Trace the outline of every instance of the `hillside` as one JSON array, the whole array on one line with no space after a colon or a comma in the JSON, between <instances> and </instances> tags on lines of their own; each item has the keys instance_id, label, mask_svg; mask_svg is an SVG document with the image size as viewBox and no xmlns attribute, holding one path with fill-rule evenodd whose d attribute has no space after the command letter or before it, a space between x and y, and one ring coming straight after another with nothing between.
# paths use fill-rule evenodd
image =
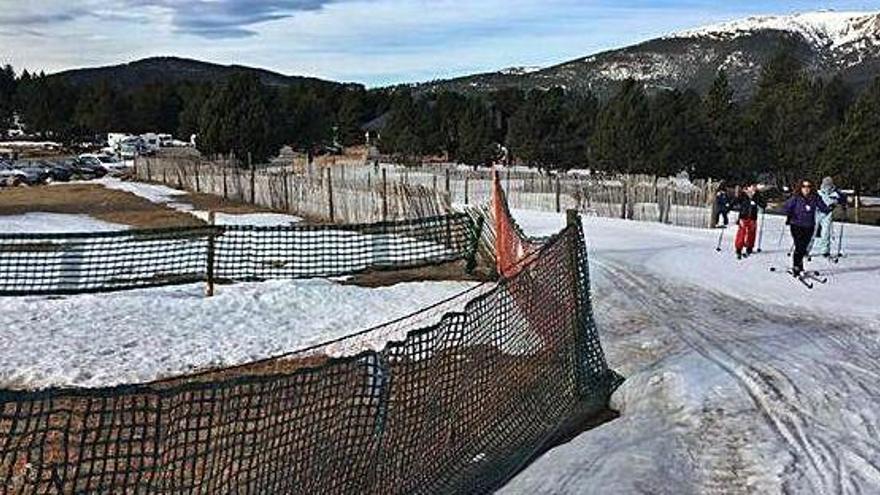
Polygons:
<instances>
[{"instance_id":1,"label":"hillside","mask_svg":"<svg viewBox=\"0 0 880 495\"><path fill-rule=\"evenodd\" d=\"M76 86L87 86L105 82L116 90L129 90L159 82L167 83L188 82L201 83L221 80L236 72L246 72L256 74L264 84L272 86L323 85L329 86L349 85L310 77L289 76L262 69L233 65L223 65L188 59L173 57L154 57L118 65L101 67L69 70L54 74L50 77L62 78L67 82Z\"/></svg>"},{"instance_id":2,"label":"hillside","mask_svg":"<svg viewBox=\"0 0 880 495\"><path fill-rule=\"evenodd\" d=\"M825 78L840 72L845 81L860 87L880 74L880 12L865 13L815 12L785 16L760 16L684 31L631 46L604 52L538 70L505 70L428 83L416 86L422 90L433 91L445 89L467 92L478 92L513 86L525 89L561 86L577 91L591 90L601 96L613 91L621 81L631 78L641 81L650 89L672 88L705 90L720 69L727 70L738 97L751 95L762 66L782 49L789 49L802 61L812 75Z\"/></svg>"}]
</instances>

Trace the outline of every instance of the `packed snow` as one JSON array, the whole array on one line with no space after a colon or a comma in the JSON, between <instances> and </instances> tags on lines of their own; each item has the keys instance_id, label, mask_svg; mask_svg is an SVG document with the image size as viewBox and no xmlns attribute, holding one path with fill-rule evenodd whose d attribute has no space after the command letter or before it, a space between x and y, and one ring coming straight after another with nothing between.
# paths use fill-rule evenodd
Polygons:
<instances>
[{"instance_id":1,"label":"packed snow","mask_svg":"<svg viewBox=\"0 0 880 495\"><path fill-rule=\"evenodd\" d=\"M880 493L880 414L876 411L880 393L880 298L880 228L846 225L844 233L844 258L836 265L820 258L807 265L829 276L829 282L810 290L780 270L791 261L786 255L790 242L780 218L768 217L762 240L763 252L740 262L732 254L732 229L726 233L721 254L714 251L719 231L697 230L601 218L585 218L585 232L589 247L594 307L609 365L628 378L611 399L621 416L552 450L515 477L500 493L572 494L596 491L623 493ZM561 215L530 212L513 212L527 232L544 235L556 231L564 222Z\"/></svg>"},{"instance_id":2,"label":"packed snow","mask_svg":"<svg viewBox=\"0 0 880 495\"><path fill-rule=\"evenodd\" d=\"M205 298L203 284L59 298L33 297L1 298L0 307L0 388L39 388L53 386L103 386L124 383L138 383L206 368L235 365L292 351L340 337L396 319L456 295L477 285L471 282L424 282L404 283L382 288L363 288L323 279L293 280L217 286L215 297ZM463 299L447 310L456 310L467 301ZM363 342L368 346L381 346L381 342ZM384 335L383 339L404 337Z\"/></svg>"},{"instance_id":3,"label":"packed snow","mask_svg":"<svg viewBox=\"0 0 880 495\"><path fill-rule=\"evenodd\" d=\"M0 233L8 234L17 233L60 233L83 232L110 231L126 230L129 226L99 220L83 214L71 214L40 212L29 212L24 214L12 215L0 215Z\"/></svg>"}]
</instances>

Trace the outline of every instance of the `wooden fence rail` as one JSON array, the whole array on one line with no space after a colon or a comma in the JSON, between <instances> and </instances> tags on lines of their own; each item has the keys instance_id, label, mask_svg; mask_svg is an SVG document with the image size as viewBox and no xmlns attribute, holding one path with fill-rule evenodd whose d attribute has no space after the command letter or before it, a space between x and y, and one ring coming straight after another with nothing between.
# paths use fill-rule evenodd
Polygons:
<instances>
[{"instance_id":1,"label":"wooden fence rail","mask_svg":"<svg viewBox=\"0 0 880 495\"><path fill-rule=\"evenodd\" d=\"M209 161L195 156L160 157L140 159L136 174L139 180L157 182L187 190L212 194L306 217L330 222L357 223L435 216L450 212L453 204L474 205L488 202L491 196L492 171L487 169L472 170L449 166L408 167L343 164L327 167L302 167L295 173L291 167L243 167L228 160ZM716 184L710 181L663 178L646 175L619 175L544 174L525 170L505 170L500 172L510 208L560 212L574 208L589 215L657 222L704 229L713 225L713 206Z\"/></svg>"}]
</instances>

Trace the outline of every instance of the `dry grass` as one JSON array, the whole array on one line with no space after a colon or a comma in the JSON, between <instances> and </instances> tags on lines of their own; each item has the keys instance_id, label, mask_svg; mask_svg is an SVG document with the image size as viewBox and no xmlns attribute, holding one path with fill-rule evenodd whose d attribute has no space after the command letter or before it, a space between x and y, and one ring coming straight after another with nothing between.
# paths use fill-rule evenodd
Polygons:
<instances>
[{"instance_id":1,"label":"dry grass","mask_svg":"<svg viewBox=\"0 0 880 495\"><path fill-rule=\"evenodd\" d=\"M233 214L242 214L272 212L275 210L251 204L230 199L225 199L219 196L211 194L190 192L179 196L181 202L188 203L198 210L212 211Z\"/></svg>"},{"instance_id":2,"label":"dry grass","mask_svg":"<svg viewBox=\"0 0 880 495\"><path fill-rule=\"evenodd\" d=\"M32 212L41 212L75 214L85 214L100 220L127 225L139 228L157 228L177 226L196 226L204 224L199 219L187 213L178 211L127 192L109 189L97 184L65 184L49 186L12 188L0 192L0 215L14 215Z\"/></svg>"},{"instance_id":3,"label":"dry grass","mask_svg":"<svg viewBox=\"0 0 880 495\"><path fill-rule=\"evenodd\" d=\"M136 228L156 228L194 226L204 225L203 221L188 213L176 210L165 205L155 203L131 193L107 188L99 184L73 183L48 186L9 188L0 192L0 215L15 215L33 212L40 212L88 215L99 220L126 225ZM192 204L196 210L210 210L232 214L242 214L272 211L269 209L225 199L214 195L194 193L186 193L176 197L177 202Z\"/></svg>"},{"instance_id":4,"label":"dry grass","mask_svg":"<svg viewBox=\"0 0 880 495\"><path fill-rule=\"evenodd\" d=\"M459 260L440 264L416 268L389 270L373 270L355 275L341 282L346 285L353 285L372 288L391 286L399 283L431 281L469 281L482 282L491 280L491 276L477 269L472 275L466 272L466 261Z\"/></svg>"}]
</instances>

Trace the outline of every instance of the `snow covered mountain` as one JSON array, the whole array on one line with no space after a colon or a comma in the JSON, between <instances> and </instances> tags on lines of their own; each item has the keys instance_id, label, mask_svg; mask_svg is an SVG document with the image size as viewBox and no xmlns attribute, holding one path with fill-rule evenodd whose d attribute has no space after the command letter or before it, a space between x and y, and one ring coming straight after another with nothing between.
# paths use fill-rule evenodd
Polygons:
<instances>
[{"instance_id":1,"label":"snow covered mountain","mask_svg":"<svg viewBox=\"0 0 880 495\"><path fill-rule=\"evenodd\" d=\"M621 81L631 78L641 81L650 89L673 88L693 88L705 91L719 70L727 71L736 92L741 98L751 93L764 64L783 48L788 48L800 59L814 76L829 77L838 72L847 81L860 87L880 74L880 12L843 12L823 11L780 16L757 16L680 32L620 49L604 52L535 71L500 71L429 83L423 89L449 89L467 92L492 90L510 85L525 89L561 86L574 90L592 90L601 96L613 91Z\"/></svg>"}]
</instances>

